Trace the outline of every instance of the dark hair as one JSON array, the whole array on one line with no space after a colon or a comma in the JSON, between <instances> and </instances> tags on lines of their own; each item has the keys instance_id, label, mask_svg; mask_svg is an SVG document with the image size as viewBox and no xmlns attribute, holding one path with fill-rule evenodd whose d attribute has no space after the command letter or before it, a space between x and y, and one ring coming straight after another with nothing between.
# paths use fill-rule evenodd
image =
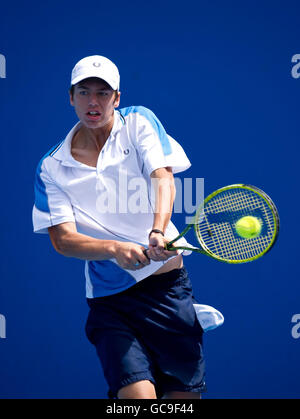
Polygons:
<instances>
[{"instance_id":1,"label":"dark hair","mask_svg":"<svg viewBox=\"0 0 300 419\"><path fill-rule=\"evenodd\" d=\"M73 100L73 98L75 86L81 85L79 84L83 82L84 81L82 80L74 85L71 85L69 89L69 92ZM113 90L109 84L104 80L99 78L91 77L83 80L90 80L94 79L99 80L100 80L105 84L108 89ZM114 90L115 94L115 97L116 99L119 92L118 90Z\"/></svg>"}]
</instances>

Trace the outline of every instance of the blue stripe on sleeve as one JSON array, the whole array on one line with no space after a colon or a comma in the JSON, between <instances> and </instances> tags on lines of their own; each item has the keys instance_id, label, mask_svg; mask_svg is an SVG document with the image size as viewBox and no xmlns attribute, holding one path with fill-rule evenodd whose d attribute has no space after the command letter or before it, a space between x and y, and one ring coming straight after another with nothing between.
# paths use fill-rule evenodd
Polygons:
<instances>
[{"instance_id":1,"label":"blue stripe on sleeve","mask_svg":"<svg viewBox=\"0 0 300 419\"><path fill-rule=\"evenodd\" d=\"M38 210L45 212L50 212L48 202L48 197L46 191L46 187L40 176L42 169L42 165L45 158L46 158L52 153L57 150L62 143L62 142L56 145L49 151L43 156L38 165L36 171L34 188L35 196L35 205Z\"/></svg>"},{"instance_id":2,"label":"blue stripe on sleeve","mask_svg":"<svg viewBox=\"0 0 300 419\"><path fill-rule=\"evenodd\" d=\"M152 111L142 106L133 106L125 108L119 110L120 114L125 118L127 116L131 113L138 113L146 118L151 124L153 128L157 134L160 140L164 154L164 155L168 155L172 153L171 145L167 136L165 129L161 123Z\"/></svg>"}]
</instances>

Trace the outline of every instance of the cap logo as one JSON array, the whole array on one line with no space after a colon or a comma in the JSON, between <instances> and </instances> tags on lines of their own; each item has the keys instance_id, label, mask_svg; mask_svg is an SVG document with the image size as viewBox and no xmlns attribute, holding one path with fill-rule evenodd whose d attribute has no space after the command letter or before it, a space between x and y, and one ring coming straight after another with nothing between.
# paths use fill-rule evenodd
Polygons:
<instances>
[{"instance_id":1,"label":"cap logo","mask_svg":"<svg viewBox=\"0 0 300 419\"><path fill-rule=\"evenodd\" d=\"M101 63L97 62L95 62L94 61L93 66L98 67L102 66L101 65Z\"/></svg>"}]
</instances>

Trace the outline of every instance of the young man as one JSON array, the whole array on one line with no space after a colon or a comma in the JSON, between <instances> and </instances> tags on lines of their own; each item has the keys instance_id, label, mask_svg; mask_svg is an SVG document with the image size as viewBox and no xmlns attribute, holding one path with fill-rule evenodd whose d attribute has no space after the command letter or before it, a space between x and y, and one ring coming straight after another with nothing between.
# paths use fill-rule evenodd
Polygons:
<instances>
[{"instance_id":1,"label":"young man","mask_svg":"<svg viewBox=\"0 0 300 419\"><path fill-rule=\"evenodd\" d=\"M188 169L190 163L180 145L168 135L155 115L144 107L132 107L116 110L120 104L119 75L117 67L107 58L100 56L90 56L79 61L72 70L70 100L79 120L62 142L51 149L41 160L37 169L35 185L35 204L33 210L34 232L49 233L53 246L61 255L85 259L86 295L90 310L86 326L87 337L96 347L110 391L110 397L127 398L198 398L205 387L202 348L202 329L197 319L193 305L192 287L182 262L181 254L165 250L164 243L177 236L178 231L170 220L175 194L173 174Z\"/></svg>"}]
</instances>

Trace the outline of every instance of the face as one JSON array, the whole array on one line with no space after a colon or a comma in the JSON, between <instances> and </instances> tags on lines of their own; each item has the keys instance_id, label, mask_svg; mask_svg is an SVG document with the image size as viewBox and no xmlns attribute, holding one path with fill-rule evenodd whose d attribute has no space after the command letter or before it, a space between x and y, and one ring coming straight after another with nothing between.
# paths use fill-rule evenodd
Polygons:
<instances>
[{"instance_id":1,"label":"face","mask_svg":"<svg viewBox=\"0 0 300 419\"><path fill-rule=\"evenodd\" d=\"M77 115L82 124L88 128L97 129L113 123L113 119L114 109L119 106L120 98L120 93L116 94L110 87L108 84L100 79L95 78L91 78L82 81L74 86L73 97L71 94L70 99L71 104L75 109Z\"/></svg>"}]
</instances>

